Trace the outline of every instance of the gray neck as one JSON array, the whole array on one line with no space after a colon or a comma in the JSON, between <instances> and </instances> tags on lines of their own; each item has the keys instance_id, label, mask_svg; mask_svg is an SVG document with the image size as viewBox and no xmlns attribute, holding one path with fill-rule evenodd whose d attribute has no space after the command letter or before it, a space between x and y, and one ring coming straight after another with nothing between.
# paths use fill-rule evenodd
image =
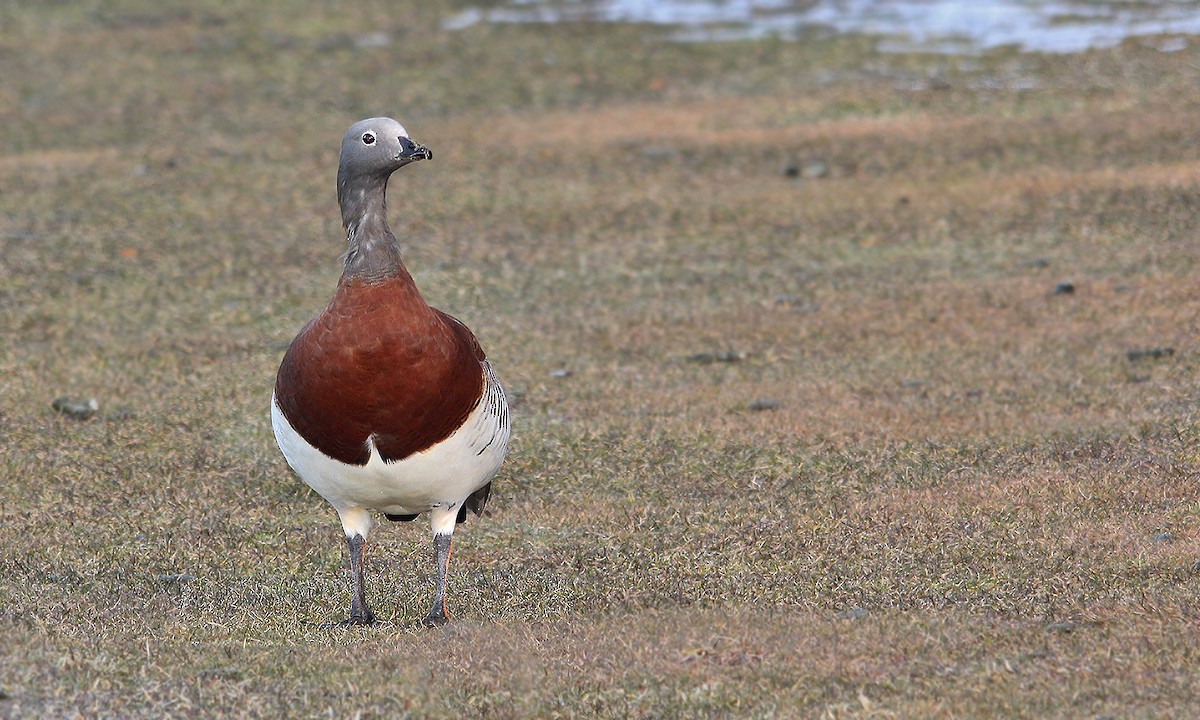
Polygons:
<instances>
[{"instance_id":1,"label":"gray neck","mask_svg":"<svg viewBox=\"0 0 1200 720\"><path fill-rule=\"evenodd\" d=\"M386 215L385 198L388 176L359 176L348 178L339 173L338 184L338 194L344 228L347 234L348 245L343 273L344 277L356 277L370 282L384 279L393 275L404 267L398 242L388 226Z\"/></svg>"}]
</instances>

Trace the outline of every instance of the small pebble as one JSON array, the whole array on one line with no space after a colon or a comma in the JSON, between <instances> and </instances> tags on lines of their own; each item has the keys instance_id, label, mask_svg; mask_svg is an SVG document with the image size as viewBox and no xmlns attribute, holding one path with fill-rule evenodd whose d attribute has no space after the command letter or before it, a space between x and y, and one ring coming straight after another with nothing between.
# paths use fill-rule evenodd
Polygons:
<instances>
[{"instance_id":1,"label":"small pebble","mask_svg":"<svg viewBox=\"0 0 1200 720\"><path fill-rule=\"evenodd\" d=\"M725 363L734 363L739 362L745 359L745 354L737 351L718 351L714 352L704 352L696 353L687 357L688 361L702 364Z\"/></svg>"},{"instance_id":2,"label":"small pebble","mask_svg":"<svg viewBox=\"0 0 1200 720\"><path fill-rule=\"evenodd\" d=\"M1075 285L1071 282L1061 282L1056 284L1053 290L1053 294L1073 294L1075 291Z\"/></svg>"},{"instance_id":3,"label":"small pebble","mask_svg":"<svg viewBox=\"0 0 1200 720\"><path fill-rule=\"evenodd\" d=\"M83 401L72 400L64 395L52 401L52 408L56 411L72 419L83 421L89 419L95 415L99 409L98 401L94 398Z\"/></svg>"},{"instance_id":4,"label":"small pebble","mask_svg":"<svg viewBox=\"0 0 1200 720\"><path fill-rule=\"evenodd\" d=\"M776 400L764 399L757 399L747 404L747 409L751 411L766 411L778 409L782 407L782 403Z\"/></svg>"},{"instance_id":5,"label":"small pebble","mask_svg":"<svg viewBox=\"0 0 1200 720\"><path fill-rule=\"evenodd\" d=\"M811 180L826 178L830 176L830 170L829 166L826 162L819 160L806 162L802 164L798 162L789 162L785 167L783 173L786 178L793 179L801 178Z\"/></svg>"},{"instance_id":6,"label":"small pebble","mask_svg":"<svg viewBox=\"0 0 1200 720\"><path fill-rule=\"evenodd\" d=\"M1157 348L1131 350L1126 353L1126 357L1131 362L1135 362L1147 359L1160 359L1170 357L1174 355L1175 351L1174 347L1155 347Z\"/></svg>"},{"instance_id":7,"label":"small pebble","mask_svg":"<svg viewBox=\"0 0 1200 720\"><path fill-rule=\"evenodd\" d=\"M551 377L558 378L565 378L570 376L574 373L567 369L556 369L551 372Z\"/></svg>"}]
</instances>

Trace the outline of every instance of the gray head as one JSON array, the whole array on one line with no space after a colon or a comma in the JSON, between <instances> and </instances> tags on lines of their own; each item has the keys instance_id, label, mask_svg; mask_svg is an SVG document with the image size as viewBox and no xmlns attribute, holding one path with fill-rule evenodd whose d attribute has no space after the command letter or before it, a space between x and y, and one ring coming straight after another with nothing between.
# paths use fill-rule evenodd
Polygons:
<instances>
[{"instance_id":1,"label":"gray head","mask_svg":"<svg viewBox=\"0 0 1200 720\"><path fill-rule=\"evenodd\" d=\"M393 118L378 117L363 120L352 125L343 137L338 174L338 195L354 189L366 189L376 187L381 179L386 186L386 180L395 170L417 160L432 159L432 153L428 148L413 141L404 127Z\"/></svg>"}]
</instances>

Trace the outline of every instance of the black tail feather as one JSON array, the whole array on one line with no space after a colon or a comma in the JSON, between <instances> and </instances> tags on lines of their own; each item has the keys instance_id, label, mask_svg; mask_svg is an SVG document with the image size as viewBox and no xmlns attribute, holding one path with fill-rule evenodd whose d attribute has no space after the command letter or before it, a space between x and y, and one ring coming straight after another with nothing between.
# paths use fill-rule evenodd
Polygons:
<instances>
[{"instance_id":1,"label":"black tail feather","mask_svg":"<svg viewBox=\"0 0 1200 720\"><path fill-rule=\"evenodd\" d=\"M483 515L485 506L490 494L491 482L490 482L470 495L461 507L456 522L461 523L465 521L467 510L479 516Z\"/></svg>"}]
</instances>

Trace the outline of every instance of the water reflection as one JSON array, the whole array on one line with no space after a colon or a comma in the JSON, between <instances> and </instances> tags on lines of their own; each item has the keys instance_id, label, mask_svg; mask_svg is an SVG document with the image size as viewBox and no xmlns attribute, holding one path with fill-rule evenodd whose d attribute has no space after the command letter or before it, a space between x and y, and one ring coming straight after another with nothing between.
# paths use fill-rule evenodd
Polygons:
<instances>
[{"instance_id":1,"label":"water reflection","mask_svg":"<svg viewBox=\"0 0 1200 720\"><path fill-rule=\"evenodd\" d=\"M881 50L968 53L1011 44L1027 51L1066 53L1113 46L1129 37L1175 35L1160 39L1159 49L1170 52L1187 46L1183 35L1200 34L1200 3L1177 0L1110 1L1098 0L877 0L513 0L495 7L468 9L445 20L444 27L453 31L481 22L504 23L621 22L673 26L672 39L682 41L711 41L777 37L794 40L826 33L859 33L879 36Z\"/></svg>"}]
</instances>

